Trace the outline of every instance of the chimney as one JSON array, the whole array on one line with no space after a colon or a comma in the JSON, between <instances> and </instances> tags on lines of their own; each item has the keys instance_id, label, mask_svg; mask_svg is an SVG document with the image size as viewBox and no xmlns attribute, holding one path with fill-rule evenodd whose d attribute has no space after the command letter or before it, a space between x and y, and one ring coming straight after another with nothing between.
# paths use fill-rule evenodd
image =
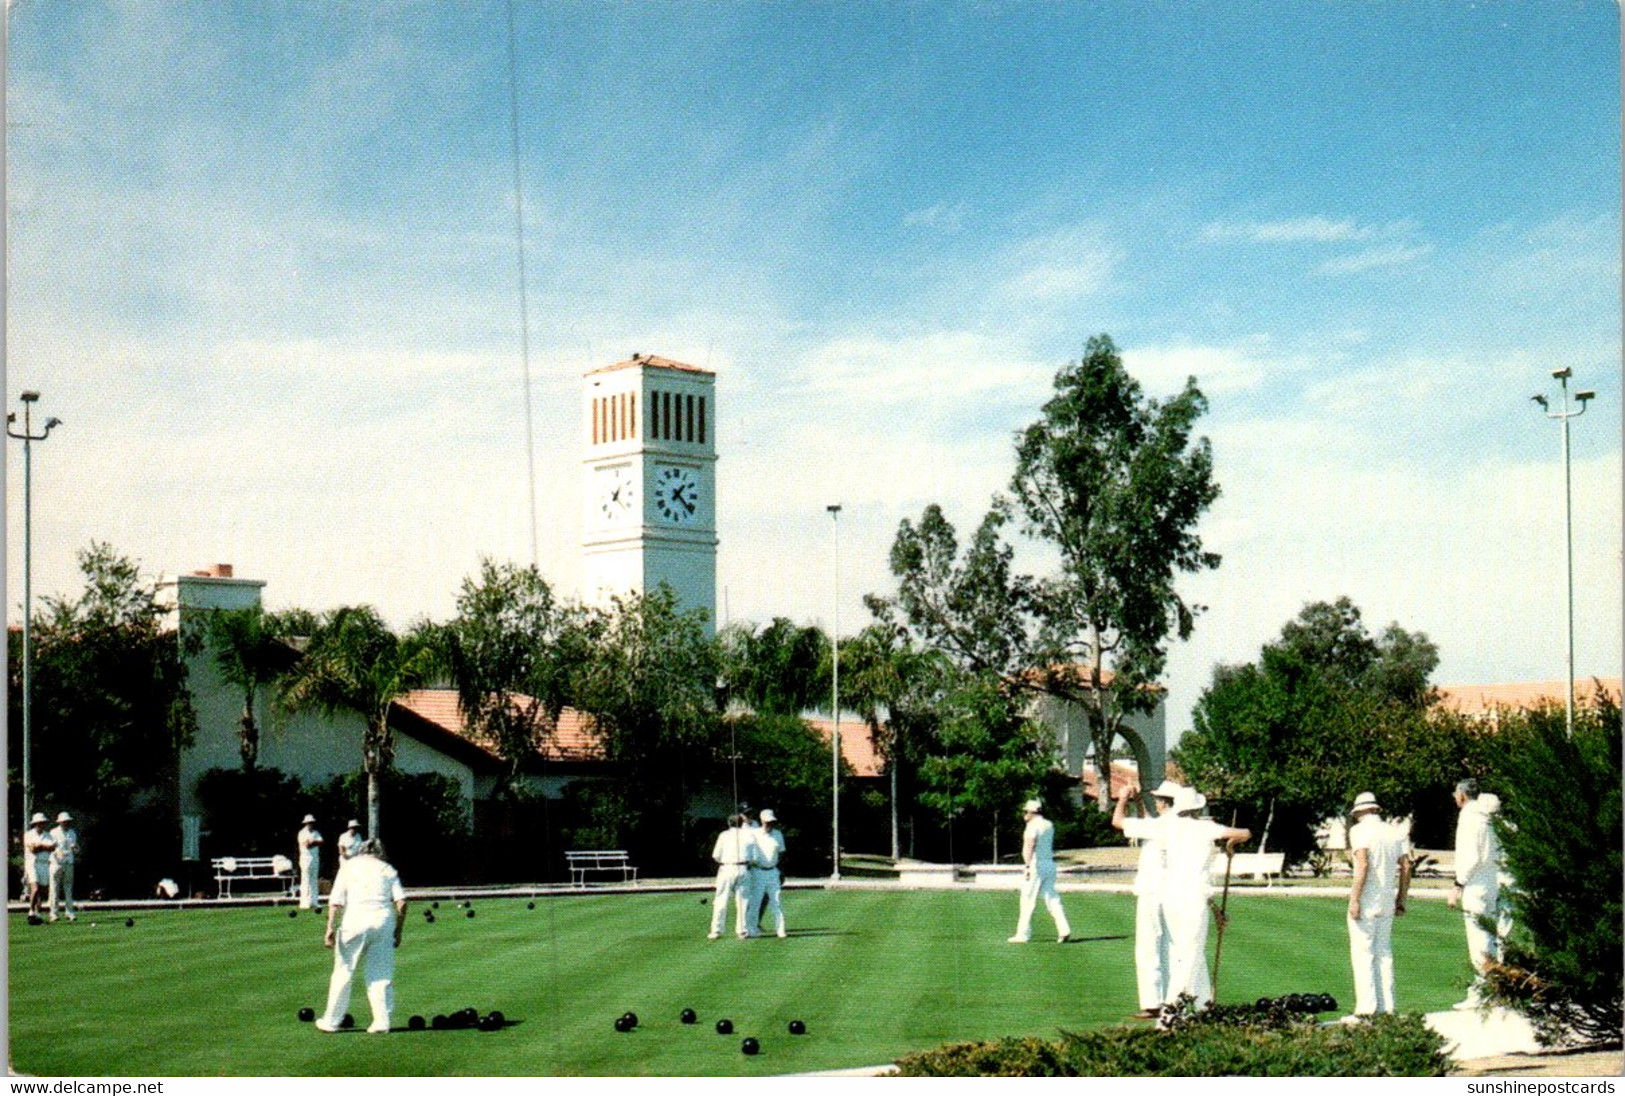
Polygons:
<instances>
[{"instance_id":1,"label":"chimney","mask_svg":"<svg viewBox=\"0 0 1625 1096\"><path fill-rule=\"evenodd\" d=\"M192 572L195 577L216 578L228 579L233 577L233 565L229 563L217 563L206 568Z\"/></svg>"}]
</instances>

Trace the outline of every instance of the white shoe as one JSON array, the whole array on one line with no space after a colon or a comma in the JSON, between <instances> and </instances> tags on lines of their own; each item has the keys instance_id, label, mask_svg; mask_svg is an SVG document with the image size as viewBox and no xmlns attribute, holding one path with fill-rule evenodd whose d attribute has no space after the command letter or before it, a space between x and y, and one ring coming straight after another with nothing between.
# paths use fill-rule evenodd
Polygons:
<instances>
[{"instance_id":1,"label":"white shoe","mask_svg":"<svg viewBox=\"0 0 1625 1096\"><path fill-rule=\"evenodd\" d=\"M369 1026L366 1033L373 1034L385 1034L389 1033L390 1029L388 1026Z\"/></svg>"},{"instance_id":2,"label":"white shoe","mask_svg":"<svg viewBox=\"0 0 1625 1096\"><path fill-rule=\"evenodd\" d=\"M783 939L787 938L787 932L783 930L779 930L776 934L778 939Z\"/></svg>"},{"instance_id":3,"label":"white shoe","mask_svg":"<svg viewBox=\"0 0 1625 1096\"><path fill-rule=\"evenodd\" d=\"M1007 943L1018 944L1024 944L1030 942L1029 939L1018 936L1013 936L1008 939Z\"/></svg>"},{"instance_id":4,"label":"white shoe","mask_svg":"<svg viewBox=\"0 0 1625 1096\"><path fill-rule=\"evenodd\" d=\"M716 940L720 938L720 934L717 932L710 932L707 937L708 940Z\"/></svg>"},{"instance_id":5,"label":"white shoe","mask_svg":"<svg viewBox=\"0 0 1625 1096\"><path fill-rule=\"evenodd\" d=\"M1070 939L1070 933L1061 933L1057 939L1057 943L1064 944L1068 943Z\"/></svg>"},{"instance_id":6,"label":"white shoe","mask_svg":"<svg viewBox=\"0 0 1625 1096\"><path fill-rule=\"evenodd\" d=\"M326 1022L325 1018L319 1018L315 1020L314 1025L317 1030L327 1033L337 1033L340 1029Z\"/></svg>"}]
</instances>

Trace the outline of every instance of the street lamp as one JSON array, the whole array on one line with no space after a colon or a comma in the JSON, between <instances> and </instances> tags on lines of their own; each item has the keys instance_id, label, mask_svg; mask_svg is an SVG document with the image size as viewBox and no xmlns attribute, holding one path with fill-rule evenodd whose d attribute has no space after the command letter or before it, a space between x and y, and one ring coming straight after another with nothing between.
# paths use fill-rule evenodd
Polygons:
<instances>
[{"instance_id":1,"label":"street lamp","mask_svg":"<svg viewBox=\"0 0 1625 1096\"><path fill-rule=\"evenodd\" d=\"M32 405L40 399L38 391L23 391L20 398L23 403L23 428L21 434L13 429L17 416L15 412L9 412L7 418L7 436L23 441L25 476L25 518L23 660L23 820L32 817L31 735L31 694L32 690L31 643L31 443L46 440L53 428L61 424L61 420L53 417L47 419L40 435L32 434Z\"/></svg>"},{"instance_id":2,"label":"street lamp","mask_svg":"<svg viewBox=\"0 0 1625 1096\"><path fill-rule=\"evenodd\" d=\"M834 539L834 582L835 594L832 645L832 871L831 879L837 882L840 878L839 855L839 776L840 754L839 659L838 648L840 632L839 617L840 590L839 551L839 514L843 506L834 504L826 507L833 519Z\"/></svg>"},{"instance_id":3,"label":"street lamp","mask_svg":"<svg viewBox=\"0 0 1625 1096\"><path fill-rule=\"evenodd\" d=\"M1538 394L1531 398L1546 412L1546 418L1561 421L1564 465L1565 528L1567 586L1567 654L1566 695L1566 732L1572 738L1574 717L1574 603L1572 535L1572 504L1570 480L1570 453L1569 420L1583 414L1589 401L1596 397L1593 390L1578 391L1575 395L1578 410L1570 410L1568 384L1573 371L1568 367L1551 370L1551 376L1559 381L1562 394L1562 411L1551 411L1546 396Z\"/></svg>"}]
</instances>

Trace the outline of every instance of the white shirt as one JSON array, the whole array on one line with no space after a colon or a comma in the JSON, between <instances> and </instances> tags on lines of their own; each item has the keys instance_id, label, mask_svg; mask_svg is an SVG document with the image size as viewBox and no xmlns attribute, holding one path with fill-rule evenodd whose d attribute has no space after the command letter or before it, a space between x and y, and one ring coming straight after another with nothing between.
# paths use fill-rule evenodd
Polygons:
<instances>
[{"instance_id":1,"label":"white shirt","mask_svg":"<svg viewBox=\"0 0 1625 1096\"><path fill-rule=\"evenodd\" d=\"M1475 914L1489 912L1498 900L1501 847L1492 823L1492 816L1499 807L1499 797L1482 794L1464 805L1459 812L1455 849L1455 881L1463 886L1461 906L1464 912Z\"/></svg>"},{"instance_id":2,"label":"white shirt","mask_svg":"<svg viewBox=\"0 0 1625 1096\"><path fill-rule=\"evenodd\" d=\"M55 843L55 849L50 853L52 862L65 865L73 865L79 845L79 840L76 830L59 824L49 832L49 839Z\"/></svg>"},{"instance_id":3,"label":"white shirt","mask_svg":"<svg viewBox=\"0 0 1625 1096\"><path fill-rule=\"evenodd\" d=\"M23 848L25 857L32 857L36 868L41 869L48 867L51 850L49 846L51 839L48 834L36 830L30 827L23 833Z\"/></svg>"},{"instance_id":4,"label":"white shirt","mask_svg":"<svg viewBox=\"0 0 1625 1096\"><path fill-rule=\"evenodd\" d=\"M1216 821L1172 815L1165 818L1163 833L1165 865L1160 892L1166 901L1203 901L1211 891L1210 866L1215 850L1214 843L1222 838L1227 828Z\"/></svg>"},{"instance_id":5,"label":"white shirt","mask_svg":"<svg viewBox=\"0 0 1625 1096\"><path fill-rule=\"evenodd\" d=\"M1349 831L1349 846L1351 850L1365 849L1366 853L1367 872L1365 882L1359 895L1362 917L1392 916L1397 902L1401 858L1409 852L1409 844L1400 828L1373 813L1362 816Z\"/></svg>"},{"instance_id":6,"label":"white shirt","mask_svg":"<svg viewBox=\"0 0 1625 1096\"><path fill-rule=\"evenodd\" d=\"M1163 824L1172 814L1164 814L1154 818L1144 817L1125 818L1123 831L1126 836L1140 840L1139 858L1133 886L1133 894L1152 896L1159 894L1165 867L1165 855L1163 841Z\"/></svg>"},{"instance_id":7,"label":"white shirt","mask_svg":"<svg viewBox=\"0 0 1625 1096\"><path fill-rule=\"evenodd\" d=\"M1027 824L1024 831L1024 852L1028 842L1033 846L1033 863L1040 869L1054 869L1053 845L1054 841L1054 824L1041 815L1035 815Z\"/></svg>"},{"instance_id":8,"label":"white shirt","mask_svg":"<svg viewBox=\"0 0 1625 1096\"><path fill-rule=\"evenodd\" d=\"M785 839L781 831L777 829L769 830L764 827L754 832L757 855L755 866L771 870L777 870L779 859L786 847Z\"/></svg>"},{"instance_id":9,"label":"white shirt","mask_svg":"<svg viewBox=\"0 0 1625 1096\"><path fill-rule=\"evenodd\" d=\"M319 847L322 843L321 833L311 826L306 826L299 831L297 838L297 844L302 860L307 861L319 858Z\"/></svg>"},{"instance_id":10,"label":"white shirt","mask_svg":"<svg viewBox=\"0 0 1625 1096\"><path fill-rule=\"evenodd\" d=\"M731 827L718 836L713 851L713 859L722 867L734 867L747 865L752 862L755 855L756 844L751 834L740 827Z\"/></svg>"},{"instance_id":11,"label":"white shirt","mask_svg":"<svg viewBox=\"0 0 1625 1096\"><path fill-rule=\"evenodd\" d=\"M338 852L341 860L347 860L357 855L365 840L358 832L347 830L338 839Z\"/></svg>"},{"instance_id":12,"label":"white shirt","mask_svg":"<svg viewBox=\"0 0 1625 1096\"><path fill-rule=\"evenodd\" d=\"M339 868L329 898L330 905L344 907L347 922L353 915L359 918L375 918L382 914L387 919L393 917L395 904L406 900L406 895L395 868L374 856L362 855L346 861Z\"/></svg>"}]
</instances>

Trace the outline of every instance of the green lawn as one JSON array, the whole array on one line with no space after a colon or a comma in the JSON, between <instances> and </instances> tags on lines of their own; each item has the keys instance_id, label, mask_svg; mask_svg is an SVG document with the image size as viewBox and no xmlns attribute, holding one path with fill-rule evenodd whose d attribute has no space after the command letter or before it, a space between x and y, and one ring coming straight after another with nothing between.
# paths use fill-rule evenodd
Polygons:
<instances>
[{"instance_id":1,"label":"green lawn","mask_svg":"<svg viewBox=\"0 0 1625 1096\"><path fill-rule=\"evenodd\" d=\"M473 920L445 901L433 926L413 907L397 965L397 1033L324 1035L295 1018L300 1006L322 1007L331 964L316 916L289 918L287 908L166 911L133 915L83 914L77 924L33 927L10 917L11 1066L35 1075L763 1075L875 1064L944 1042L1083 1029L1122 1021L1135 1006L1132 951L1133 900L1127 896L1067 894L1065 901L1078 941L1008 945L1018 905L1014 892L887 891L787 891L791 939L705 940L710 899L688 894L576 897L476 902ZM1346 1009L1353 1002L1342 900L1233 895L1220 981L1221 1001L1295 992L1332 992ZM1461 998L1468 972L1460 915L1425 901L1399 922L1395 933L1400 1004L1407 1010L1438 1010ZM502 1031L404 1032L409 1015L453 1011L469 1005L519 1021ZM617 1034L612 1021L629 1009L642 1019L635 1033ZM357 992L350 1006L361 1028L368 1022L365 996ZM712 1027L721 1016L734 1020L735 1036L719 1037ZM741 1036L758 1037L761 1055L740 1054ZM699 1012L698 1026L677 1022L685 1006ZM806 1021L806 1036L786 1034L791 1019ZM1050 929L1040 909L1037 930Z\"/></svg>"}]
</instances>

